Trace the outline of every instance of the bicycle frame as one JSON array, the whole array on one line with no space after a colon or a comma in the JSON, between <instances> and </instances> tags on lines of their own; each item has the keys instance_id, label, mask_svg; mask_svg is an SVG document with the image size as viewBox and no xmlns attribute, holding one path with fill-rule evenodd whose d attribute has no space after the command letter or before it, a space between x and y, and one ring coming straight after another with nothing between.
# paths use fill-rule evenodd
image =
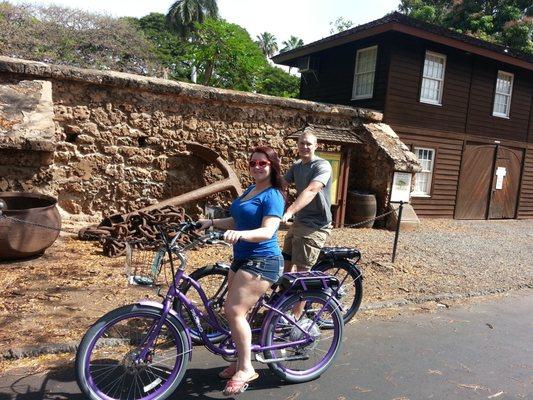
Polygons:
<instances>
[{"instance_id":1,"label":"bicycle frame","mask_svg":"<svg viewBox=\"0 0 533 400\"><path fill-rule=\"evenodd\" d=\"M232 333L220 324L215 314L209 305L209 301L203 289L199 283L185 273L186 259L183 253L184 249L178 252L174 252L176 241L184 231L180 230L174 238L169 241L165 234L161 231L164 244L168 255L173 277L172 281L162 303L161 316L155 325L150 328L141 350L136 358L137 361L145 359L148 355L169 313L171 313L173 300L177 298L192 316L192 321L200 334L205 347L213 353L225 357L235 357L236 349L224 346L225 340L218 346L212 343L200 324L200 319L204 320L211 326L229 337ZM271 295L263 294L253 308L249 318L250 323L262 307L267 309L269 314L264 321L270 320L270 313L275 313L285 317L288 323L301 331L303 338L299 340L269 345L265 345L262 338L260 344L252 344L251 350L254 354L270 350L278 350L308 343L315 339L299 326L293 318L278 309L293 291L287 290L281 293L275 292ZM199 295L201 300L207 311L207 316L179 290L181 281L186 281L192 285ZM315 317L317 320L331 301L337 309L341 306L332 294ZM174 267L173 254L182 262L176 272ZM177 317L184 326L188 325L179 314L172 314ZM260 328L253 331L263 331L264 322ZM274 304L268 303L271 299L275 300ZM190 335L187 330L188 339L190 343Z\"/></svg>"},{"instance_id":2,"label":"bicycle frame","mask_svg":"<svg viewBox=\"0 0 533 400\"><path fill-rule=\"evenodd\" d=\"M202 338L205 347L215 354L228 357L235 356L237 350L227 347L223 347L223 343L219 346L212 343L202 327L201 328L200 319L205 320L209 325L225 335L229 336L232 334L225 327L221 326L215 314L209 305L209 301L204 291L199 283L180 270L177 274L174 283L169 289L169 294L173 299L177 297L182 304L192 315L195 326ZM290 317L277 308L288 298L289 292L279 294L279 297L272 306L267 300L273 297L264 293L252 309L249 318L251 323L259 310L264 307L271 313L276 313L285 317L290 324L300 330L305 335L303 339L296 341L266 346L264 343L256 344L252 344L251 348L252 352L261 352L269 350L277 350L307 343L314 339L304 330ZM200 310L182 293L177 288L182 280L188 281L197 292L201 300L207 311L207 315ZM334 302L336 307L339 307L335 298L332 295L329 300L317 314L317 318L321 315L325 308L329 305L329 301ZM262 327L253 329L253 332L262 331ZM170 306L172 301L167 302ZM265 321L270 318L266 317Z\"/></svg>"}]
</instances>

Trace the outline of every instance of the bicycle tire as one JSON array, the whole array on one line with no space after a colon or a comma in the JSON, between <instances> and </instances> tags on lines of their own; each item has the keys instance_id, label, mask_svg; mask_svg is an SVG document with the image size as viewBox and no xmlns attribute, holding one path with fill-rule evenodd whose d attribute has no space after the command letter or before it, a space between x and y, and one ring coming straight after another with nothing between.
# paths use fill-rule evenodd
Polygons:
<instances>
[{"instance_id":1,"label":"bicycle tire","mask_svg":"<svg viewBox=\"0 0 533 400\"><path fill-rule=\"evenodd\" d=\"M77 350L75 365L76 377L78 385L86 397L93 400L126 398L134 400L165 399L172 395L180 383L188 367L191 348L182 324L170 314L164 322L159 335L156 339L147 358L137 364L135 356L151 328L157 323L160 317L160 310L153 307L132 304L114 310L101 317L85 334Z\"/></svg>"},{"instance_id":2,"label":"bicycle tire","mask_svg":"<svg viewBox=\"0 0 533 400\"><path fill-rule=\"evenodd\" d=\"M323 374L334 361L340 349L343 333L344 324L337 302L331 300L329 295L321 291L312 291L308 292L295 293L290 296L280 305L275 307L286 314L291 311L296 303L305 301L304 313L297 323L316 339L308 345L290 347L280 350L267 350L263 352L264 359L268 359L288 357L308 357L307 359L275 362L268 363L269 368L282 379L291 383L300 383L312 380ZM292 335L298 335L299 329L290 324L284 316L272 311L266 319L264 333L262 337L262 344L268 346L273 344L301 339ZM325 305L326 309L322 312L330 313L333 324L332 330L321 326L322 317L314 314ZM317 361L306 363L312 356ZM323 342L325 349L318 348ZM330 343L326 340L332 339ZM314 304L318 304L315 309Z\"/></svg>"},{"instance_id":3,"label":"bicycle tire","mask_svg":"<svg viewBox=\"0 0 533 400\"><path fill-rule=\"evenodd\" d=\"M202 267L190 274L190 277L199 283L206 292L207 299L216 307L212 309L222 325L229 329L222 311L224 306L225 299L227 291L227 279L229 269L215 264ZM181 303L179 299L175 299L173 307L176 312L180 314L189 327L189 333L194 344L203 344L203 340L192 319L192 315ZM224 333L220 332L208 324L204 321L200 321L202 328L207 335L211 343L219 343L228 337ZM202 312L206 312L198 294L194 289L187 295L192 286L189 282L183 282L179 289L184 294L200 308ZM208 279L212 280L218 279L215 283L205 284L202 285L202 281L206 282ZM210 286L211 290L206 289Z\"/></svg>"},{"instance_id":4,"label":"bicycle tire","mask_svg":"<svg viewBox=\"0 0 533 400\"><path fill-rule=\"evenodd\" d=\"M336 292L337 294L336 298L341 304L344 324L346 324L352 319L359 309L363 296L363 290L362 275L359 269L348 261L343 259L339 259L318 263L311 269L323 272L329 275L335 276L341 283L346 276L346 280Z\"/></svg>"}]
</instances>

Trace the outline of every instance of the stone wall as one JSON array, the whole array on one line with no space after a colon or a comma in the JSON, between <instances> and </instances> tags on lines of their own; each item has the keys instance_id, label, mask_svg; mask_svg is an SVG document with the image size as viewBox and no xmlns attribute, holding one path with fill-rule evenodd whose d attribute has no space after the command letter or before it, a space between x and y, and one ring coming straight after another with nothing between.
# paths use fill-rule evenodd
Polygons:
<instances>
[{"instance_id":1,"label":"stone wall","mask_svg":"<svg viewBox=\"0 0 533 400\"><path fill-rule=\"evenodd\" d=\"M280 152L285 167L297 156L294 141L283 139L289 134L300 129L309 123L344 127L358 125L364 122L377 122L376 114L344 106L330 106L318 103L231 91L126 74L79 69L0 57L0 85L26 85L29 80L51 82L53 137L47 139L53 150L8 144L0 138L0 191L36 191L57 197L59 205L67 213L103 216L130 211L211 183L221 178L220 171L185 151L184 141L194 141L209 147L217 152L232 165L245 187L249 182L246 164L249 150L257 144L268 144ZM18 132L0 129L4 139L9 136L28 136L27 143L37 140L35 132L30 135L22 129ZM216 199L224 203L229 200L228 194L223 194ZM365 151L380 152L372 142ZM191 212L195 211L195 205L188 205Z\"/></svg>"}]
</instances>

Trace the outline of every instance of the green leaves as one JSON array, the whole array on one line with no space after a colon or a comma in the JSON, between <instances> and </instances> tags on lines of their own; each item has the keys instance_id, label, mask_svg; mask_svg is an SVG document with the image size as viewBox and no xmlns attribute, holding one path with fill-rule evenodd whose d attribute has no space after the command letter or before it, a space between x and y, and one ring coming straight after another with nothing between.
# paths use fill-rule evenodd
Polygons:
<instances>
[{"instance_id":1,"label":"green leaves","mask_svg":"<svg viewBox=\"0 0 533 400\"><path fill-rule=\"evenodd\" d=\"M284 46L280 52L284 52L292 50L298 47L300 47L304 45L304 44L303 40L295 36L291 36L288 40L282 42L283 46Z\"/></svg>"},{"instance_id":2,"label":"green leaves","mask_svg":"<svg viewBox=\"0 0 533 400\"><path fill-rule=\"evenodd\" d=\"M0 5L0 32L1 54L14 57L37 60L51 63L72 65L77 67L108 69L145 75L157 75L161 67L154 56L151 43L126 19L118 19L74 9L56 6L12 5L3 1Z\"/></svg>"},{"instance_id":3,"label":"green leaves","mask_svg":"<svg viewBox=\"0 0 533 400\"><path fill-rule=\"evenodd\" d=\"M460 1L444 0L402 0L399 6L399 10L407 15L433 23L485 40L508 46L512 49L533 54L533 44L532 40L533 26L533 21L530 17L533 13L533 7L530 0L464 0Z\"/></svg>"},{"instance_id":4,"label":"green leaves","mask_svg":"<svg viewBox=\"0 0 533 400\"><path fill-rule=\"evenodd\" d=\"M218 87L249 91L253 91L262 71L268 64L259 47L254 43L245 29L237 25L221 20L208 19L202 24L197 24L195 35L189 46L189 57L198 69L200 79L199 83Z\"/></svg>"},{"instance_id":5,"label":"green leaves","mask_svg":"<svg viewBox=\"0 0 533 400\"><path fill-rule=\"evenodd\" d=\"M185 18L196 16L195 21L185 38L178 30L168 25L168 17L160 13L151 13L141 18L114 18L69 8L53 6L14 5L0 0L0 54L20 58L30 59L53 63L158 76L181 81L189 81L195 71L198 76L198 83L217 87L270 94L294 98L298 93L299 79L278 68L270 66L261 48L250 37L247 31L238 25L214 18L205 18L207 8L212 15L215 9L209 0L177 1L175 11ZM263 36L269 51L277 47L274 36L265 32ZM202 9L202 23L198 22L200 9Z\"/></svg>"},{"instance_id":6,"label":"green leaves","mask_svg":"<svg viewBox=\"0 0 533 400\"><path fill-rule=\"evenodd\" d=\"M268 32L264 32L257 36L256 44L259 46L263 53L267 57L271 57L278 49L277 41L276 37L272 34Z\"/></svg>"},{"instance_id":7,"label":"green leaves","mask_svg":"<svg viewBox=\"0 0 533 400\"><path fill-rule=\"evenodd\" d=\"M167 16L167 21L170 27L176 31L182 38L188 38L194 31L197 23L203 23L207 18L218 19L218 9L217 0L176 0L170 7Z\"/></svg>"},{"instance_id":8,"label":"green leaves","mask_svg":"<svg viewBox=\"0 0 533 400\"><path fill-rule=\"evenodd\" d=\"M281 97L294 98L298 97L300 81L299 77L287 73L279 67L271 66L270 65L262 70L260 78L257 85L257 92L259 93L272 95Z\"/></svg>"}]
</instances>

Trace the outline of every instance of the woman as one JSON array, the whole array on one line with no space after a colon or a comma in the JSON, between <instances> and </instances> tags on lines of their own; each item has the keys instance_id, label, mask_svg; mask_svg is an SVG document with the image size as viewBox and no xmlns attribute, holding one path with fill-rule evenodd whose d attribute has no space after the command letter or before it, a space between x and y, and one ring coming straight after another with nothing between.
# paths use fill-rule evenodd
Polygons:
<instances>
[{"instance_id":1,"label":"woman","mask_svg":"<svg viewBox=\"0 0 533 400\"><path fill-rule=\"evenodd\" d=\"M224 240L233 245L233 254L234 258L229 275L228 294L225 306L225 312L237 351L237 362L231 364L218 375L222 378L229 380L223 392L227 396L237 395L247 389L248 383L258 377L251 362L251 329L246 318L247 312L280 276L283 269L283 260L276 235L283 212L285 203L284 184L282 178L279 158L274 150L269 147L262 146L253 149L249 162L250 173L255 182L238 198L230 205L231 217L222 219L200 220L203 230L210 227L225 230Z\"/></svg>"}]
</instances>

